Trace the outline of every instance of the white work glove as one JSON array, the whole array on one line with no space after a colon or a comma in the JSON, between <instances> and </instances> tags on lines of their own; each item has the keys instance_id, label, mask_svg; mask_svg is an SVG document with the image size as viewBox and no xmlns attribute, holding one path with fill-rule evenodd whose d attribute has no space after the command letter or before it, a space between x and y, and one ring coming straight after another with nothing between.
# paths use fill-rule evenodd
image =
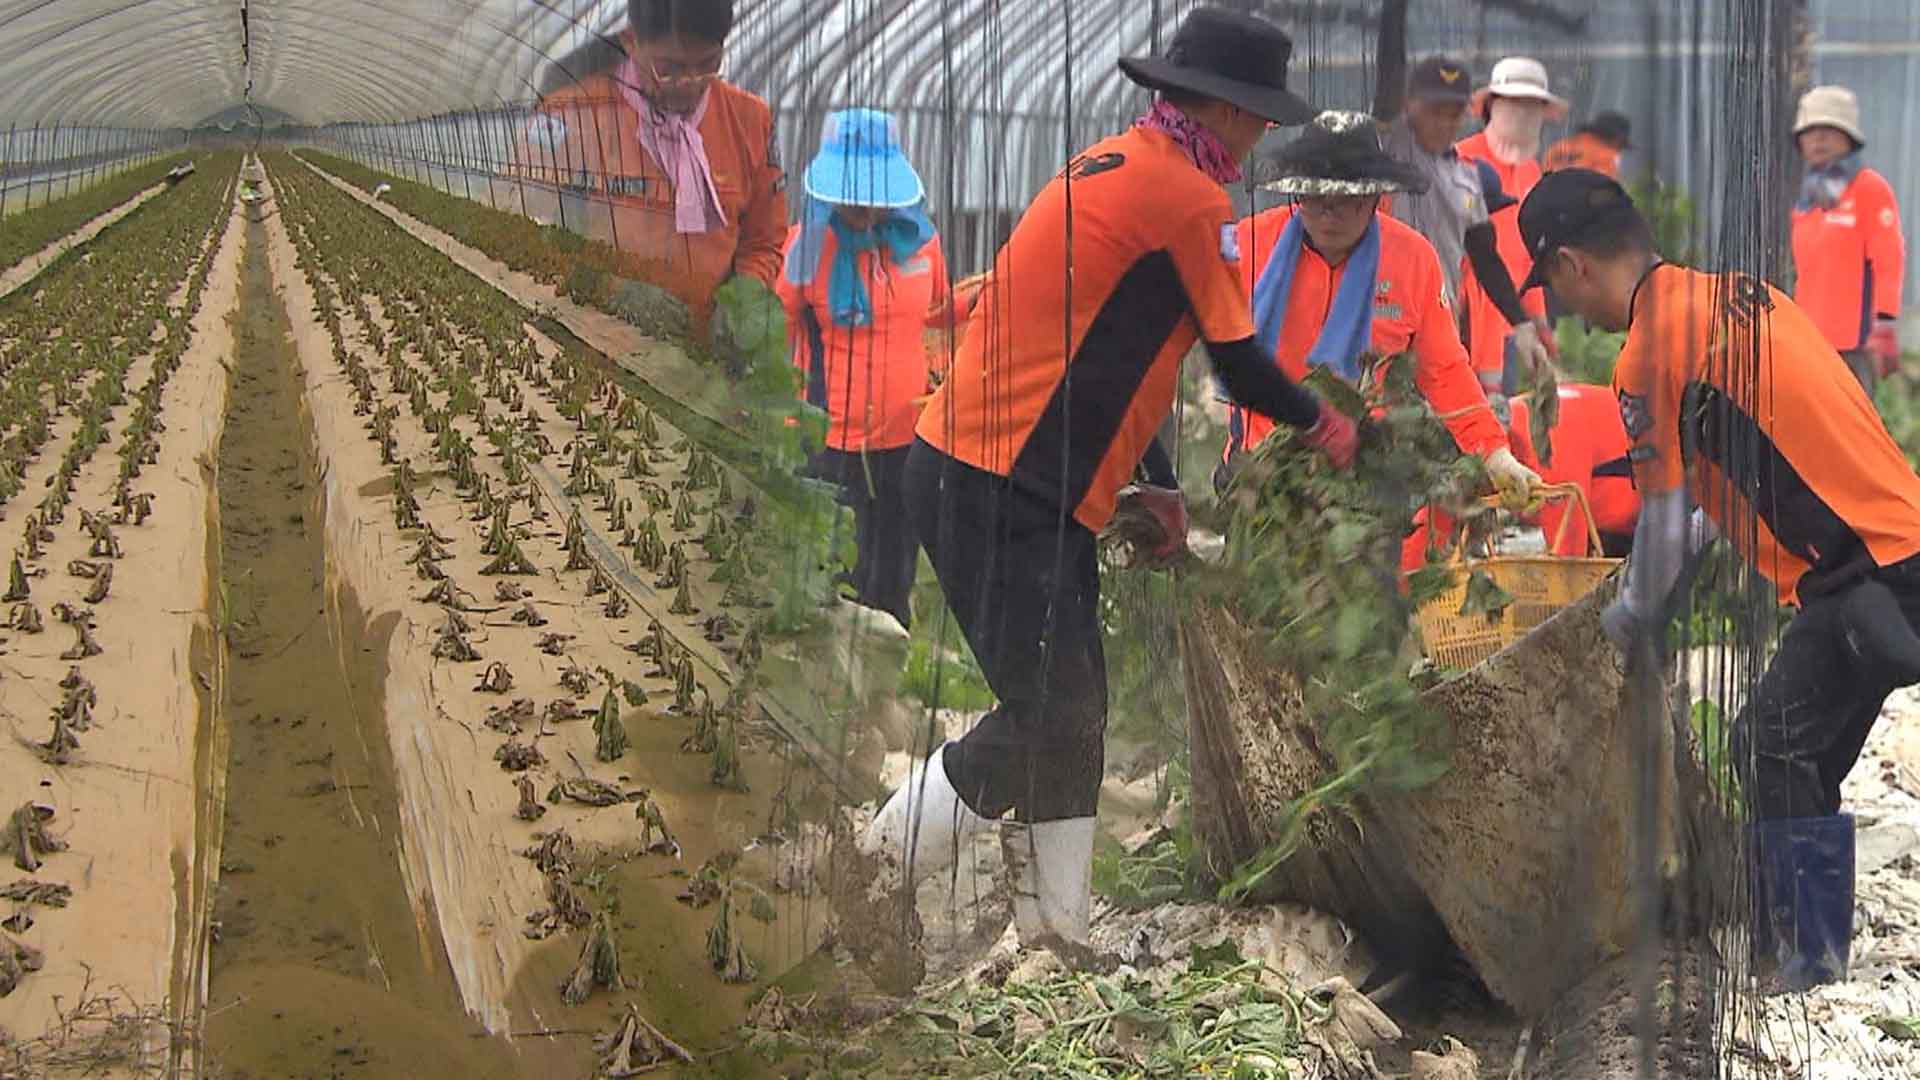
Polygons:
<instances>
[{"instance_id":1,"label":"white work glove","mask_svg":"<svg viewBox=\"0 0 1920 1080\"><path fill-rule=\"evenodd\" d=\"M1529 376L1535 379L1551 367L1553 358L1557 350L1550 331L1538 320L1529 320L1511 328L1516 357Z\"/></svg>"},{"instance_id":2,"label":"white work glove","mask_svg":"<svg viewBox=\"0 0 1920 1080\"><path fill-rule=\"evenodd\" d=\"M1516 459L1509 447L1501 446L1486 456L1484 463L1505 507L1516 513L1524 510L1532 503L1534 492L1543 484L1540 476Z\"/></svg>"}]
</instances>

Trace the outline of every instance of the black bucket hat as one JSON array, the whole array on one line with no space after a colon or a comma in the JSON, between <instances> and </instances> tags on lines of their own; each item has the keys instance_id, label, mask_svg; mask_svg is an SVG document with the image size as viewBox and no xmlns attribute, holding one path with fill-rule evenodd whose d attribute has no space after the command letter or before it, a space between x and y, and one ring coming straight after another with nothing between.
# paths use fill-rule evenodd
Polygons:
<instances>
[{"instance_id":1,"label":"black bucket hat","mask_svg":"<svg viewBox=\"0 0 1920 1080\"><path fill-rule=\"evenodd\" d=\"M1258 176L1264 189L1294 196L1337 195L1376 195L1397 192L1423 193L1429 186L1420 172L1390 156L1381 148L1376 121L1367 113L1331 110L1318 114L1299 136L1261 163Z\"/></svg>"},{"instance_id":2,"label":"black bucket hat","mask_svg":"<svg viewBox=\"0 0 1920 1080\"><path fill-rule=\"evenodd\" d=\"M1163 57L1130 57L1119 60L1119 68L1135 83L1157 91L1181 91L1227 102L1281 126L1297 126L1312 120L1318 109L1286 89L1285 80L1293 42L1278 26L1260 18L1215 7L1195 8L1181 24Z\"/></svg>"}]
</instances>

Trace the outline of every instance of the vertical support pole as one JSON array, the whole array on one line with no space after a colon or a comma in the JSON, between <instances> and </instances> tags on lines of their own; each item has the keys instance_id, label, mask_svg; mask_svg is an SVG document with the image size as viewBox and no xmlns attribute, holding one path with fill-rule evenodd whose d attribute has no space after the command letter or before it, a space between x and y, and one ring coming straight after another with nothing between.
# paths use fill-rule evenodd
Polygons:
<instances>
[{"instance_id":1,"label":"vertical support pole","mask_svg":"<svg viewBox=\"0 0 1920 1080\"><path fill-rule=\"evenodd\" d=\"M610 166L606 159L606 144L600 126L599 109L588 105L594 124L595 145L599 152L597 156L600 170L602 192L609 219L609 234L615 251L621 250L618 234L615 207L612 188ZM620 142L616 140L616 155L619 151Z\"/></svg>"},{"instance_id":2,"label":"vertical support pole","mask_svg":"<svg viewBox=\"0 0 1920 1080\"><path fill-rule=\"evenodd\" d=\"M506 143L510 169L515 179L519 196L521 217L528 216L525 193L525 165L518 160L517 149L520 141L517 132L518 125L510 113L503 111L503 124L507 129L507 138Z\"/></svg>"},{"instance_id":3,"label":"vertical support pole","mask_svg":"<svg viewBox=\"0 0 1920 1080\"><path fill-rule=\"evenodd\" d=\"M36 174L41 166L38 159L40 151L40 124L36 121L30 140L29 160L29 169L26 186L25 209L32 209L33 187L37 179Z\"/></svg>"},{"instance_id":4,"label":"vertical support pole","mask_svg":"<svg viewBox=\"0 0 1920 1080\"><path fill-rule=\"evenodd\" d=\"M7 139L4 167L0 167L0 219L4 219L7 193L16 164L16 124L10 121Z\"/></svg>"}]
</instances>

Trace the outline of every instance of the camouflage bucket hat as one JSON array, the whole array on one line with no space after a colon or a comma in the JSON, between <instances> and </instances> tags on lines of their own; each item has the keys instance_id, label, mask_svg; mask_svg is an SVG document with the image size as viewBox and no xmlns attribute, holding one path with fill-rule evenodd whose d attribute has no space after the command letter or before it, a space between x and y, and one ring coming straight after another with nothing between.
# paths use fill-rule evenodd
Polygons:
<instances>
[{"instance_id":1,"label":"camouflage bucket hat","mask_svg":"<svg viewBox=\"0 0 1920 1080\"><path fill-rule=\"evenodd\" d=\"M1333 110L1322 112L1291 142L1260 163L1257 174L1264 189L1294 196L1363 196L1400 192L1423 193L1428 186L1424 178L1413 168L1391 157L1381 148L1376 122L1367 113Z\"/></svg>"}]
</instances>

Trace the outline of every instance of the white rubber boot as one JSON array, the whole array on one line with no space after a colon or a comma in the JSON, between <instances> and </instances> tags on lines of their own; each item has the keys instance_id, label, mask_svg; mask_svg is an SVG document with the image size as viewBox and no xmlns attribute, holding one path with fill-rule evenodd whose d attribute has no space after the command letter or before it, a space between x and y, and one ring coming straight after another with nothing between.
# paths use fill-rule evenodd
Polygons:
<instances>
[{"instance_id":1,"label":"white rubber boot","mask_svg":"<svg viewBox=\"0 0 1920 1080\"><path fill-rule=\"evenodd\" d=\"M1002 822L1001 829L1002 846L1012 884L1015 925L1022 945L1030 948L1060 941L1074 946L1087 946L1089 938L1091 861L1096 827L1095 816L1036 823Z\"/></svg>"},{"instance_id":2,"label":"white rubber boot","mask_svg":"<svg viewBox=\"0 0 1920 1080\"><path fill-rule=\"evenodd\" d=\"M899 880L911 888L953 866L962 845L992 822L969 809L949 780L943 764L944 743L927 760L911 770L908 778L882 807L862 837L860 847L866 855L883 855L902 872Z\"/></svg>"}]
</instances>

